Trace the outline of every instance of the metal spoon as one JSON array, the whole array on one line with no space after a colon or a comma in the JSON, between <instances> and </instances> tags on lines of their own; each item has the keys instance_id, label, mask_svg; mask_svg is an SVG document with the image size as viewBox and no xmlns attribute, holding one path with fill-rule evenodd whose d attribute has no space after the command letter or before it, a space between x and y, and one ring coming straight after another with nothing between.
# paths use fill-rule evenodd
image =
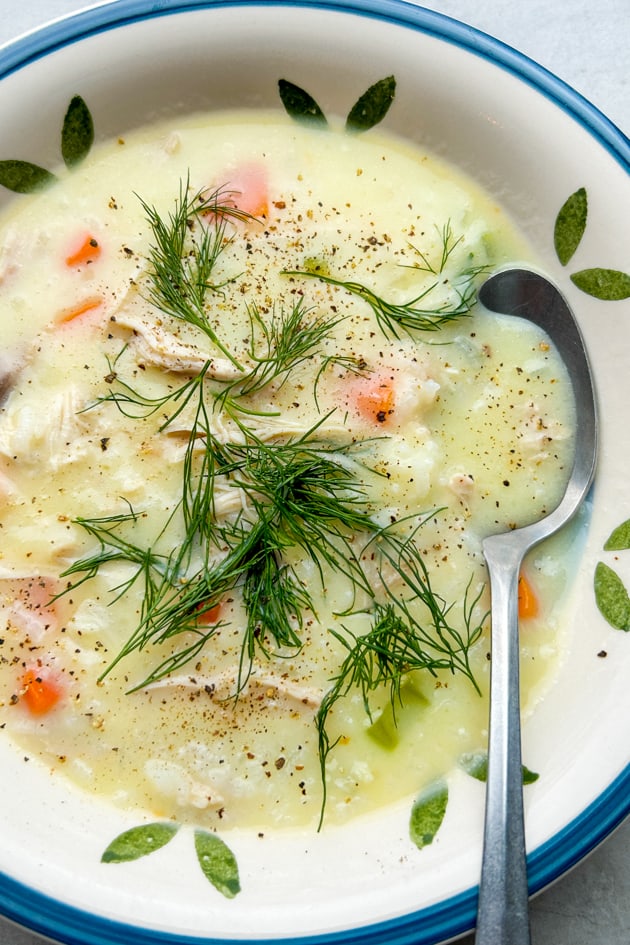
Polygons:
<instances>
[{"instance_id":1,"label":"metal spoon","mask_svg":"<svg viewBox=\"0 0 630 945\"><path fill-rule=\"evenodd\" d=\"M527 551L565 524L577 511L592 482L597 457L597 419L593 382L582 337L569 306L554 285L536 273L521 269L510 269L493 274L481 287L478 298L484 307L494 312L518 316L533 322L544 329L565 362L572 385L576 410L577 430L573 468L564 496L556 508L542 520L503 534L492 535L483 541L483 550L489 573L491 593L491 641L490 718L484 841L475 945L530 945L527 873L523 805L520 724L518 615L517 609L518 577L522 561Z\"/></svg>"}]
</instances>

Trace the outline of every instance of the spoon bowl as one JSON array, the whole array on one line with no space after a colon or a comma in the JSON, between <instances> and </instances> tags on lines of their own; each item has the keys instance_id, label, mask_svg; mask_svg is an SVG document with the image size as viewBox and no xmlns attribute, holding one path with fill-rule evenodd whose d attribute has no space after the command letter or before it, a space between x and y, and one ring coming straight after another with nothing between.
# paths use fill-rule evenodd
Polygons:
<instances>
[{"instance_id":1,"label":"spoon bowl","mask_svg":"<svg viewBox=\"0 0 630 945\"><path fill-rule=\"evenodd\" d=\"M529 320L544 329L566 365L573 391L576 421L579 426L575 442L573 467L562 499L549 515L529 525L486 538L483 543L491 590L491 658L489 746L484 838L475 945L530 945L526 851L523 808L519 684L518 581L522 561L527 552L570 520L578 510L592 483L597 459L597 411L592 376L583 339L570 307L556 287L543 276L525 269L506 269L491 276L479 289L479 301L488 310Z\"/></svg>"}]
</instances>

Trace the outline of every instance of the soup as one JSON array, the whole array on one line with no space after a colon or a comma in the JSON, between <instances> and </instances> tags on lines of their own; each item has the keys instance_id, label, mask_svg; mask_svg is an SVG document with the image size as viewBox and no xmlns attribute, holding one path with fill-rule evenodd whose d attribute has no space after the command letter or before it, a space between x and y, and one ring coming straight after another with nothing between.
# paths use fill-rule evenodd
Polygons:
<instances>
[{"instance_id":1,"label":"soup","mask_svg":"<svg viewBox=\"0 0 630 945\"><path fill-rule=\"evenodd\" d=\"M3 398L0 413L2 659L0 663L0 719L5 735L56 773L123 806L215 828L335 823L416 792L487 742L488 599L481 538L539 518L558 502L570 467L574 426L569 380L549 340L531 324L485 312L475 302L477 287L491 268L531 258L531 252L497 204L450 168L390 136L308 128L282 115L238 112L192 118L143 130L95 149L86 161L44 192L15 201L2 219L0 268ZM530 711L551 681L561 650L561 598L570 565L561 545L547 545L523 573L523 705Z\"/></svg>"}]
</instances>

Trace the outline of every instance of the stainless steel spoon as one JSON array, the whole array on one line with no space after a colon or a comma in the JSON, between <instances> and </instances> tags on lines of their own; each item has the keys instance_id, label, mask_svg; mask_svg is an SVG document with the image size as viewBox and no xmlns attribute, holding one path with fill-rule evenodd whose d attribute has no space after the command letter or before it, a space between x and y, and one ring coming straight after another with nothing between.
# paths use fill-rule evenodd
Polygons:
<instances>
[{"instance_id":1,"label":"stainless steel spoon","mask_svg":"<svg viewBox=\"0 0 630 945\"><path fill-rule=\"evenodd\" d=\"M483 541L483 550L489 573L491 593L491 661L489 742L484 841L475 945L530 945L530 934L521 758L517 589L520 567L525 554L541 540L555 532L575 514L592 483L597 457L597 417L593 383L583 339L569 306L554 285L536 273L521 269L508 269L491 276L480 288L479 299L484 307L494 312L521 317L535 323L544 329L566 364L574 393L577 427L573 468L564 496L556 508L542 520L506 533L493 535Z\"/></svg>"}]
</instances>

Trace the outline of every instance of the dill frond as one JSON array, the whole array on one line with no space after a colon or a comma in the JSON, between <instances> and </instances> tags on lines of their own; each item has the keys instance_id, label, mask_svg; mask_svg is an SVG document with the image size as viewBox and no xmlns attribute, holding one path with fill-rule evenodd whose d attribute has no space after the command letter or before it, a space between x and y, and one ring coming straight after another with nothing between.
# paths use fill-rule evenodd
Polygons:
<instances>
[{"instance_id":1,"label":"dill frond","mask_svg":"<svg viewBox=\"0 0 630 945\"><path fill-rule=\"evenodd\" d=\"M386 688L395 715L396 705L403 705L402 684L409 674L420 669L435 675L441 671L464 674L479 693L470 660L471 650L480 637L487 614L476 614L483 591L481 587L471 599L471 580L468 584L462 605L461 622L463 630L459 629L450 616L453 607L434 592L426 564L414 540L415 532L424 523L421 519L412 535L402 538L389 527L380 531L376 539L382 560L388 562L403 583L403 587L392 588L381 571L381 580L385 593L385 600L375 602L372 612L372 625L367 633L357 636L344 628L344 635L333 629L329 631L341 644L347 652L329 690L325 693L316 716L316 723L323 799L320 811L320 828L323 820L326 797L326 769L328 757L339 741L330 739L327 725L329 716L336 703L354 690L359 689L367 717L373 719L369 695Z\"/></svg>"},{"instance_id":2,"label":"dill frond","mask_svg":"<svg viewBox=\"0 0 630 945\"><path fill-rule=\"evenodd\" d=\"M172 211L165 217L139 197L154 238L149 253L149 277L148 300L162 311L174 318L192 325L204 333L235 367L242 369L241 365L219 338L209 322L207 307L208 295L220 293L230 280L213 283L213 275L217 261L231 241L227 228L230 218L245 219L248 215L220 199L224 192L218 190L207 196L200 192L190 197L188 180L180 182L179 196Z\"/></svg>"},{"instance_id":3,"label":"dill frond","mask_svg":"<svg viewBox=\"0 0 630 945\"><path fill-rule=\"evenodd\" d=\"M423 263L403 267L431 274L437 278L420 292L405 302L400 303L391 301L373 291L370 287L360 282L333 277L314 270L284 270L282 274L286 276L311 278L341 288L366 302L372 310L384 335L399 338L401 328L405 333L436 331L453 321L469 314L476 301L476 277L487 270L487 265L469 265L460 269L446 279L451 291L451 299L431 305L431 300L438 292L443 295L446 269L452 254L463 238L455 238L449 221L440 232L441 244L439 261L435 264L431 263L427 256L411 244Z\"/></svg>"}]
</instances>

